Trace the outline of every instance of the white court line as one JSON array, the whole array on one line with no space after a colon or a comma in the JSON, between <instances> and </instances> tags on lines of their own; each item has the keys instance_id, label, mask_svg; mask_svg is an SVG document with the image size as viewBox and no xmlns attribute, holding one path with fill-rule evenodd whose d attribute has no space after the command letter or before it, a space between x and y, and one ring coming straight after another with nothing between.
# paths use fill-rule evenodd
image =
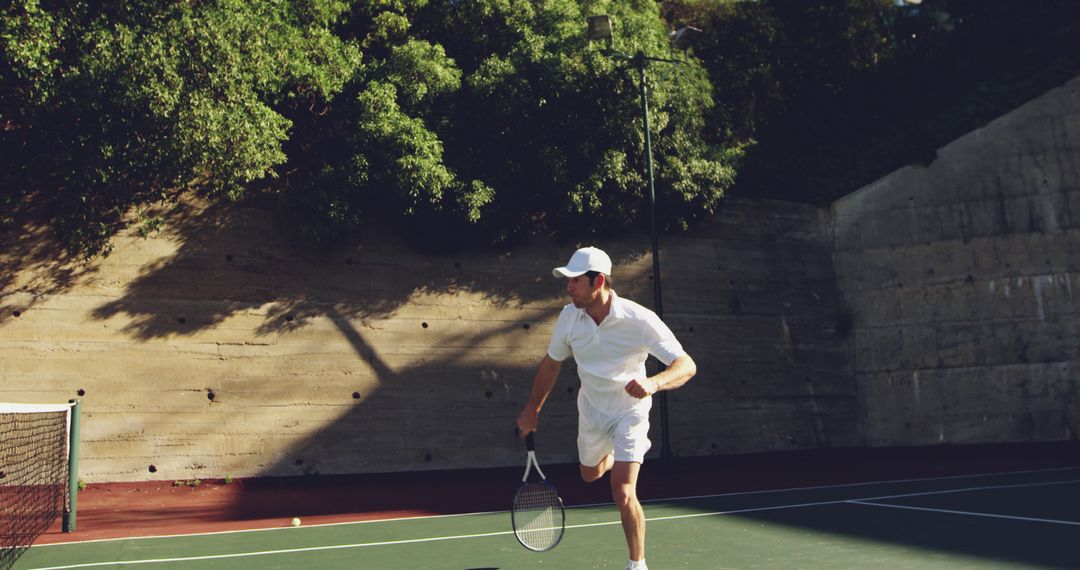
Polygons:
<instances>
[{"instance_id":1,"label":"white court line","mask_svg":"<svg viewBox=\"0 0 1080 570\"><path fill-rule=\"evenodd\" d=\"M735 496L819 490L868 486L955 480L1037 474L1080 470L1078 466L988 473L982 473L962 475L870 481L855 483L836 484L750 491L656 499L642 500L641 503L680 501ZM581 506L599 506L602 504L578 505ZM1075 482L1071 480L1065 482Z\"/></svg>"},{"instance_id":2,"label":"white court line","mask_svg":"<svg viewBox=\"0 0 1080 570\"><path fill-rule=\"evenodd\" d=\"M678 520L711 516L717 516L738 514L754 512L812 507L838 504L846 502L845 500L833 500L827 501L758 507L720 511L715 511L678 515L673 515L660 517L646 518L647 522ZM594 523L568 526L565 528L580 528L606 526L621 524L621 521L610 521L612 522Z\"/></svg>"},{"instance_id":3,"label":"white court line","mask_svg":"<svg viewBox=\"0 0 1080 570\"><path fill-rule=\"evenodd\" d=\"M356 548L374 546L394 545L424 542L430 542L496 536L512 534L512 531L500 531L498 532L440 537L428 537L417 539L406 539L391 541L342 545L337 545L278 550L203 556L121 561L100 562L38 568L33 570L58 570L118 565L130 565L210 560L230 558L237 558L283 554Z\"/></svg>"},{"instance_id":4,"label":"white court line","mask_svg":"<svg viewBox=\"0 0 1080 570\"><path fill-rule=\"evenodd\" d=\"M1080 526L1080 522L1054 519L1050 519L1005 515L990 513L975 512L933 508L873 502L861 500L851 500L847 503L862 505L900 509L921 511L989 518L996 518L1021 521L1046 523L1076 526Z\"/></svg>"},{"instance_id":5,"label":"white court line","mask_svg":"<svg viewBox=\"0 0 1080 570\"><path fill-rule=\"evenodd\" d=\"M726 515L810 507L852 503L860 504L903 507L898 505L872 503L872 501L894 498L912 497L989 490L996 490L1016 488L1080 483L1080 480L1059 481L1017 484L996 485L949 490L931 491L875 497L869 497L862 499L841 499L816 502L757 507L724 511L718 511L661 517L647 518L646 521L663 521L721 515ZM1026 519L1030 520L1039 520L1043 522L1056 522L1080 526L1080 522L1062 521L1056 521L1052 519ZM576 528L592 526L601 526L620 523L616 521L615 523L597 523L581 525L566 528ZM1004 518L1010 518L1003 515L995 515ZM1020 520L1026 520L1022 517L1014 517ZM943 509L941 512L950 512Z\"/></svg>"},{"instance_id":6,"label":"white court line","mask_svg":"<svg viewBox=\"0 0 1080 570\"><path fill-rule=\"evenodd\" d=\"M193 557L86 563L72 565L38 568L33 570L64 570L115 565L131 565L173 562L197 561L236 558L330 550L334 550L466 539L508 535L513 531L497 532L376 542L251 552ZM648 522L666 521L767 511L842 504L858 504L943 512L1042 522L1052 522L1080 526L1077 522L974 513L875 503L870 501L891 497L871 497L864 499L844 499L816 502L780 505L659 517L647 518ZM961 489L950 491L932 491L891 496L892 498L921 496L960 492L1080 483L1080 480L1070 480L1024 484L994 485ZM583 528L619 525L620 520L606 522L571 525L566 525L567 529Z\"/></svg>"},{"instance_id":7,"label":"white court line","mask_svg":"<svg viewBox=\"0 0 1080 570\"><path fill-rule=\"evenodd\" d=\"M1080 480L1062 480L1060 481L1052 481L1028 483L1005 484L988 486L953 489L949 490L927 491L923 492L888 495L849 500L849 502L862 501L873 501L889 499L945 494L972 492L992 489L996 490L1018 488L1073 484L1080 483Z\"/></svg>"},{"instance_id":8,"label":"white court line","mask_svg":"<svg viewBox=\"0 0 1080 570\"><path fill-rule=\"evenodd\" d=\"M33 545L33 549L63 546L70 546L94 543L138 540L161 539L196 537L278 531L290 531L297 532L297 527L287 526L277 526L259 528L226 530L197 533L187 533L163 535L155 535L94 539ZM508 509L503 511L492 511L413 516L407 516L390 518L310 524L304 524L303 528L327 527L353 525L362 525L380 523L426 520L432 519L488 515L495 515L509 513Z\"/></svg>"},{"instance_id":9,"label":"white court line","mask_svg":"<svg viewBox=\"0 0 1080 570\"><path fill-rule=\"evenodd\" d=\"M772 489L642 500L643 504L680 501L688 501L714 498L768 494L895 484L982 478L1047 473L1078 470L1079 466L1066 467L934 477L870 481L865 482ZM229 530L205 532L95 539L34 545L34 549L104 542L209 536L225 534L296 530L290 526ZM422 520L440 518L509 513L509 510L401 517L304 525L305 528ZM611 505L611 502L567 506L568 509L587 508ZM871 497L867 499L888 498L886 497Z\"/></svg>"}]
</instances>

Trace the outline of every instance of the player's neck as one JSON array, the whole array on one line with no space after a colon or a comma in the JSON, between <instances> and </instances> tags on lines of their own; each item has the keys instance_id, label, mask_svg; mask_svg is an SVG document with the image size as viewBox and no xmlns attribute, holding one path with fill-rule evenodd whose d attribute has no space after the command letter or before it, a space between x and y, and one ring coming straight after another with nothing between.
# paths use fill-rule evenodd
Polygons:
<instances>
[{"instance_id":1,"label":"player's neck","mask_svg":"<svg viewBox=\"0 0 1080 570\"><path fill-rule=\"evenodd\" d=\"M586 312L594 321L599 326L609 313L610 314L612 298L610 289L602 288L596 298L585 307Z\"/></svg>"}]
</instances>

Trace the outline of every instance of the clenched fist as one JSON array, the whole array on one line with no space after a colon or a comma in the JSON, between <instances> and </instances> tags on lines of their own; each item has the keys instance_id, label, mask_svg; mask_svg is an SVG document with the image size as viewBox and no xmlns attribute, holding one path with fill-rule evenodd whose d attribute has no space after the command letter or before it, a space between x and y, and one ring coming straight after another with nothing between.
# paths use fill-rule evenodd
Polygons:
<instances>
[{"instance_id":1,"label":"clenched fist","mask_svg":"<svg viewBox=\"0 0 1080 570\"><path fill-rule=\"evenodd\" d=\"M657 382L650 379L646 379L640 382L635 379L627 383L624 390L630 395L636 398L641 399L650 396L658 391L659 386Z\"/></svg>"}]
</instances>

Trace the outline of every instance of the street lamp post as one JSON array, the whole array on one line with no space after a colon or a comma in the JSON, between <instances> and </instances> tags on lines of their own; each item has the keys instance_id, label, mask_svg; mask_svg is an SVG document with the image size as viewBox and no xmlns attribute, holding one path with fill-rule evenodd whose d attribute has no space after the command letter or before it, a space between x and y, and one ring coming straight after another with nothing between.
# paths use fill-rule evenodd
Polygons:
<instances>
[{"instance_id":1,"label":"street lamp post","mask_svg":"<svg viewBox=\"0 0 1080 570\"><path fill-rule=\"evenodd\" d=\"M663 319L662 292L656 211L656 203L649 119L646 68L648 60L643 52L639 51L634 58L633 62L639 70L640 80L640 95L645 141L645 150L649 204L651 249L653 265L654 308L657 315ZM661 461L667 463L671 458L668 413L668 400L666 392L660 392L658 400L661 434ZM663 370L662 362L659 369Z\"/></svg>"},{"instance_id":2,"label":"street lamp post","mask_svg":"<svg viewBox=\"0 0 1080 570\"><path fill-rule=\"evenodd\" d=\"M674 60L667 60L656 58L648 58L641 52L631 58L631 63L639 69L640 85L639 90L645 140L644 150L646 162L647 185L647 193L649 201L650 231L654 281L654 305L656 314L662 318L663 314L657 222L656 217L656 203L654 173L651 144L651 137L648 102L648 89L645 69L649 61L659 61L674 62Z\"/></svg>"},{"instance_id":3,"label":"street lamp post","mask_svg":"<svg viewBox=\"0 0 1080 570\"><path fill-rule=\"evenodd\" d=\"M658 62L680 64L679 60L647 56L641 49L632 57L612 50L613 36L610 17L606 15L588 17L588 37L592 40L605 40L609 44L604 53L612 57L626 60L639 71L639 90L645 141L644 153L645 157L649 206L651 249L653 267L654 310L659 317L663 318L662 291L656 210L656 201L648 103L648 89L646 69L650 62ZM668 401L666 392L661 392L658 396L661 436L661 460L666 463L671 457L668 414ZM670 34L673 46L683 50L687 48L694 34L701 31L692 27L685 27ZM661 371L665 366L661 363Z\"/></svg>"}]
</instances>

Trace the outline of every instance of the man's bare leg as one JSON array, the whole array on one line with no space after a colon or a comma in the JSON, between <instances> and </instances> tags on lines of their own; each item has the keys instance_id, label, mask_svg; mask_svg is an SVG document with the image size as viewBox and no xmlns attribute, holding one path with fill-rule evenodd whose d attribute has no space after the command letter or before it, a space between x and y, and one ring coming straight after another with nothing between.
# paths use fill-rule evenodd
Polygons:
<instances>
[{"instance_id":1,"label":"man's bare leg","mask_svg":"<svg viewBox=\"0 0 1080 570\"><path fill-rule=\"evenodd\" d=\"M612 497L620 512L622 524L628 547L630 560L639 561L645 558L645 529L646 523L643 510L637 497L636 486L641 463L616 461L611 468L611 479Z\"/></svg>"},{"instance_id":2,"label":"man's bare leg","mask_svg":"<svg viewBox=\"0 0 1080 570\"><path fill-rule=\"evenodd\" d=\"M613 455L607 454L596 466L587 466L583 464L579 466L582 479L586 482L591 483L601 478L606 473L611 470L614 463Z\"/></svg>"}]
</instances>

